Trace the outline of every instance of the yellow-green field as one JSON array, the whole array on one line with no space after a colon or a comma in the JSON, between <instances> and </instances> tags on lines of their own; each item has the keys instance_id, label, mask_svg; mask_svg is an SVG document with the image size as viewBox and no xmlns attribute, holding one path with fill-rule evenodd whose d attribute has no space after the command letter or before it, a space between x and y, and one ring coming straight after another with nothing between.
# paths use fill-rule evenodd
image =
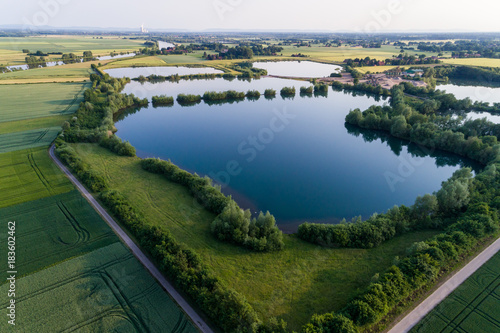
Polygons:
<instances>
[{"instance_id":1,"label":"yellow-green field","mask_svg":"<svg viewBox=\"0 0 500 333\"><path fill-rule=\"evenodd\" d=\"M112 52L128 52L135 51L142 47L145 40L137 39L139 40L124 39L118 36L111 36L100 39L92 38L95 36L71 36L54 36L11 37L4 37L0 38L0 64L7 65L15 65L24 63L26 54L22 53L22 49L27 49L31 52L35 52L39 50L43 52L53 52L74 53L78 55L82 55L84 51L91 50L95 56L102 55L108 55ZM60 55L51 55L47 58L52 59L60 58Z\"/></svg>"},{"instance_id":2,"label":"yellow-green field","mask_svg":"<svg viewBox=\"0 0 500 333\"><path fill-rule=\"evenodd\" d=\"M91 68L91 64L96 64L100 63L104 64L109 61L96 61L72 64L49 67L16 71L5 73L0 73L0 84L34 83L49 82L66 82L89 81L89 75L93 72Z\"/></svg>"},{"instance_id":3,"label":"yellow-green field","mask_svg":"<svg viewBox=\"0 0 500 333\"><path fill-rule=\"evenodd\" d=\"M461 59L446 59L442 61L446 64L463 65L472 66L493 67L500 67L500 59L484 58L465 58Z\"/></svg>"},{"instance_id":4,"label":"yellow-green field","mask_svg":"<svg viewBox=\"0 0 500 333\"><path fill-rule=\"evenodd\" d=\"M90 85L79 83L47 83L43 84L0 85L0 100L2 101L0 105L0 123L53 116L68 115L74 113L77 109L80 102L83 98L83 91Z\"/></svg>"}]
</instances>

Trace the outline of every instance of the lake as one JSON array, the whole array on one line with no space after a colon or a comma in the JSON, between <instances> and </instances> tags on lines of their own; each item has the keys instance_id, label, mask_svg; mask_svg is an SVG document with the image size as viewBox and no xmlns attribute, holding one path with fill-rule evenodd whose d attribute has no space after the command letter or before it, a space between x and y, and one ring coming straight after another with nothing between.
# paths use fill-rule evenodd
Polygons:
<instances>
[{"instance_id":1,"label":"lake","mask_svg":"<svg viewBox=\"0 0 500 333\"><path fill-rule=\"evenodd\" d=\"M128 77L132 78L136 78L142 75L146 77L153 74L163 76L168 76L177 74L181 76L183 75L198 74L212 74L223 73L223 71L217 70L213 68L209 67L197 67L189 68L191 67L173 66L166 66L164 67L148 67L126 68L122 68L108 69L104 71L110 75L110 76L118 78Z\"/></svg>"},{"instance_id":2,"label":"lake","mask_svg":"<svg viewBox=\"0 0 500 333\"><path fill-rule=\"evenodd\" d=\"M454 94L458 99L462 99L469 97L473 102L477 101L482 102L487 102L491 104L496 103L500 103L500 87L472 86L474 85L466 84L451 83L447 84L438 85L437 89L445 91L445 92ZM466 118L473 119L477 119L486 117L490 121L496 123L500 123L500 115L493 114L486 112L470 112L466 114Z\"/></svg>"},{"instance_id":3,"label":"lake","mask_svg":"<svg viewBox=\"0 0 500 333\"><path fill-rule=\"evenodd\" d=\"M365 109L374 104L384 104L383 100L377 100L373 97L329 90L327 97L300 97L297 89L309 83L292 80L265 78L259 80L230 82L220 79L168 82L157 84L132 82L125 87L123 93L133 93L142 98L164 94L175 97L179 93L201 94L209 90L219 91L231 89L239 91L273 89L278 91L277 97L269 101L261 96L260 100L210 106L204 103L189 107L183 107L177 104L171 107L149 107L123 114L117 120L118 136L129 141L135 146L140 157L158 157L170 160L184 169L203 175L209 175L223 185L223 192L232 195L241 206L256 211L260 210L272 212L283 230L294 231L299 223L306 221L335 223L344 217L348 219L360 215L366 218L375 212L383 212L395 205L411 205L417 196L439 190L442 181L450 177L454 171L463 166L470 166L478 171L479 165L445 152L426 151L380 132L364 131L354 128L346 128L344 121L346 114L353 108ZM295 86L298 94L294 99L284 99L279 96L279 90L285 86Z\"/></svg>"},{"instance_id":4,"label":"lake","mask_svg":"<svg viewBox=\"0 0 500 333\"><path fill-rule=\"evenodd\" d=\"M265 69L268 71L268 75L291 77L320 78L323 77L329 77L333 73L338 73L342 69L340 66L307 61L281 61L279 62L254 62L252 67Z\"/></svg>"}]
</instances>

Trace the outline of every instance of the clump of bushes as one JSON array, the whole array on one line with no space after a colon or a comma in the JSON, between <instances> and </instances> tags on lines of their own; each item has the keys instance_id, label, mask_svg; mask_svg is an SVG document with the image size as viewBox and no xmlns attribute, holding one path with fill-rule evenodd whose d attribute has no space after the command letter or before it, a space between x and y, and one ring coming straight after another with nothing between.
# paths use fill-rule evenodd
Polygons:
<instances>
[{"instance_id":1,"label":"clump of bushes","mask_svg":"<svg viewBox=\"0 0 500 333\"><path fill-rule=\"evenodd\" d=\"M179 94L176 99L179 104L184 105L192 105L200 103L202 99L203 98L199 95L187 94L189 95L183 94Z\"/></svg>"},{"instance_id":2,"label":"clump of bushes","mask_svg":"<svg viewBox=\"0 0 500 333\"><path fill-rule=\"evenodd\" d=\"M302 86L304 87L300 87L300 95L312 95L313 91L313 86L306 87Z\"/></svg>"},{"instance_id":3,"label":"clump of bushes","mask_svg":"<svg viewBox=\"0 0 500 333\"><path fill-rule=\"evenodd\" d=\"M249 90L246 95L248 99L259 99L261 95L259 91L255 90Z\"/></svg>"},{"instance_id":4,"label":"clump of bushes","mask_svg":"<svg viewBox=\"0 0 500 333\"><path fill-rule=\"evenodd\" d=\"M276 90L272 89L266 89L264 93L265 98L266 98L270 99L275 97L276 95Z\"/></svg>"},{"instance_id":5,"label":"clump of bushes","mask_svg":"<svg viewBox=\"0 0 500 333\"><path fill-rule=\"evenodd\" d=\"M100 146L104 147L116 153L121 156L128 156L132 157L136 156L136 149L127 141L123 141L115 135L111 135L113 136L109 137L102 138L100 142L99 141Z\"/></svg>"},{"instance_id":6,"label":"clump of bushes","mask_svg":"<svg viewBox=\"0 0 500 333\"><path fill-rule=\"evenodd\" d=\"M280 93L282 97L293 97L297 94L296 93L295 87L285 87L281 89Z\"/></svg>"},{"instance_id":7,"label":"clump of bushes","mask_svg":"<svg viewBox=\"0 0 500 333\"><path fill-rule=\"evenodd\" d=\"M159 106L170 106L174 104L174 98L169 96L163 95L159 95L161 96L153 96L152 99L152 103L154 107Z\"/></svg>"}]
</instances>

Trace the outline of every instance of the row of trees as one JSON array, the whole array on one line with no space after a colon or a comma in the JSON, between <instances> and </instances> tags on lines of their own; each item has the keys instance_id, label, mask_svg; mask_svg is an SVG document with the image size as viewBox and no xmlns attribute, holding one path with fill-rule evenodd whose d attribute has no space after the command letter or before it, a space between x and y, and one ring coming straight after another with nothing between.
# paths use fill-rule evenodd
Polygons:
<instances>
[{"instance_id":1,"label":"row of trees","mask_svg":"<svg viewBox=\"0 0 500 333\"><path fill-rule=\"evenodd\" d=\"M223 332L280 332L287 326L281 321L273 320L265 324L260 321L255 311L243 296L232 289L226 287L208 267L204 264L202 259L196 253L177 241L168 230L148 224L123 195L116 191L110 191L99 194L101 200L130 232L135 236L142 248L148 252L159 265L160 270L173 281L176 286L194 300L197 304Z\"/></svg>"},{"instance_id":2,"label":"row of trees","mask_svg":"<svg viewBox=\"0 0 500 333\"><path fill-rule=\"evenodd\" d=\"M174 104L174 98L170 96L162 95L158 96L153 96L152 99L152 103L154 107L161 106L170 106Z\"/></svg>"},{"instance_id":3,"label":"row of trees","mask_svg":"<svg viewBox=\"0 0 500 333\"><path fill-rule=\"evenodd\" d=\"M360 218L350 223L346 223L345 219L339 224L317 224L305 223L300 225L297 233L298 237L306 241L323 246L334 247L369 248L375 247L392 238L410 231L431 228L443 229L449 222L449 218L455 217L470 202L470 190L472 174L470 169L465 168L455 172L451 178L443 183L441 189L436 193L417 197L414 204L409 208L403 205L394 207L384 214L375 214L367 220L362 222Z\"/></svg>"},{"instance_id":4,"label":"row of trees","mask_svg":"<svg viewBox=\"0 0 500 333\"><path fill-rule=\"evenodd\" d=\"M209 177L201 177L196 174L192 174L181 169L169 161L164 161L157 159L142 159L141 164L142 168L147 171L163 175L169 180L187 187L200 204L204 206L207 210L217 215L211 226L212 232L216 238L222 241L244 246L255 251L273 251L283 249L284 245L282 238L282 233L276 225L274 217L268 212L264 214L261 212L257 218L251 218L251 214L249 210L242 210L233 199L222 194L220 186L214 185Z\"/></svg>"},{"instance_id":5,"label":"row of trees","mask_svg":"<svg viewBox=\"0 0 500 333\"><path fill-rule=\"evenodd\" d=\"M424 114L414 109L405 102L403 87L392 88L392 97L391 106L373 106L363 112L358 109L351 111L346 117L346 123L364 128L388 131L396 137L408 140L424 146L449 151L475 160L483 164L487 164L495 160L500 149L500 145L497 144L500 132L500 126L486 121L467 121L463 124L448 117ZM423 105L445 105L443 98L425 101ZM479 138L470 134L480 134ZM484 125L484 129L476 125Z\"/></svg>"}]
</instances>

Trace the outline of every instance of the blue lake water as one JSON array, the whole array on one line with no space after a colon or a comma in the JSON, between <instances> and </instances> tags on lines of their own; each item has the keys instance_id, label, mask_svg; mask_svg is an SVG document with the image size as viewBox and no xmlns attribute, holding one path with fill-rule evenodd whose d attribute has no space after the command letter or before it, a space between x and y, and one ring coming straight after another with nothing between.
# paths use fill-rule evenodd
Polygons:
<instances>
[{"instance_id":1,"label":"blue lake water","mask_svg":"<svg viewBox=\"0 0 500 333\"><path fill-rule=\"evenodd\" d=\"M374 104L384 104L383 100L372 97L329 90L327 97L297 97L285 100L278 95L282 86L295 86L297 90L307 82L269 78L249 82L235 80L231 82L222 79L169 82L158 84L132 82L126 86L124 92L150 98L157 95L175 96L180 93L201 94L206 91L219 91L231 89L239 91L273 89L278 91L277 98L269 100L262 97L258 100L211 106L204 103L188 107L178 106L154 108L150 106L137 112L124 113L117 121L117 135L133 144L141 157L158 157L170 160L184 169L214 178L223 185L223 192L232 195L242 207L255 211L268 210L275 215L282 229L291 231L304 220L335 223L344 217L348 219L360 215L367 217L375 212L383 212L395 205L411 205L417 196L438 190L442 182L461 166L471 166L478 171L479 165L445 152L423 150L416 146L381 133L345 127L344 119L349 110L356 108L365 109Z\"/></svg>"},{"instance_id":2,"label":"blue lake water","mask_svg":"<svg viewBox=\"0 0 500 333\"><path fill-rule=\"evenodd\" d=\"M279 62L253 62L253 67L258 68L266 69L269 75L292 77L319 78L330 76L330 74L337 73L341 70L341 66L327 64L308 61L281 61Z\"/></svg>"}]
</instances>

